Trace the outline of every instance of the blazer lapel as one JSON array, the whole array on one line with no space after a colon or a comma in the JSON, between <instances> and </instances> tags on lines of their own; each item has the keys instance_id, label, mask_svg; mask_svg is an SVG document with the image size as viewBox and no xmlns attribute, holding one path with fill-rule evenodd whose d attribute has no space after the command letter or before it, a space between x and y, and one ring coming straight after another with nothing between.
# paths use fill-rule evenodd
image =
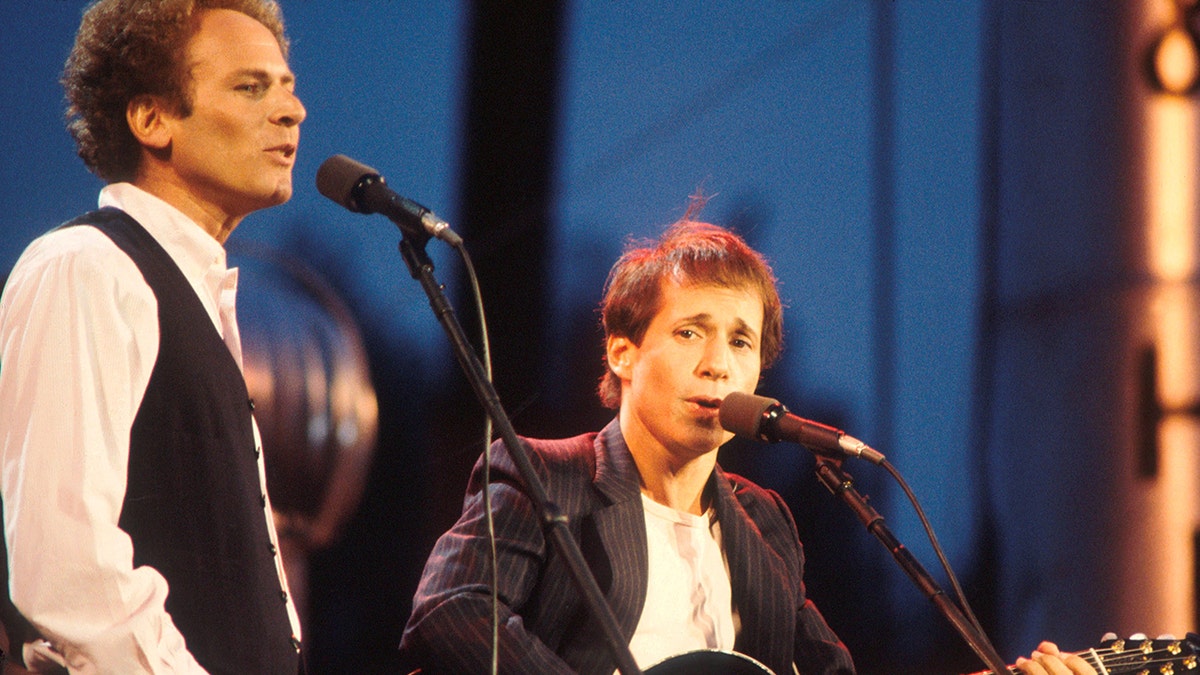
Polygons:
<instances>
[{"instance_id":1,"label":"blazer lapel","mask_svg":"<svg viewBox=\"0 0 1200 675\"><path fill-rule=\"evenodd\" d=\"M732 598L740 618L741 626L735 649L768 664L786 663L790 658L787 650L794 636L781 636L781 632L793 625L794 617L790 616L797 590L791 587L783 560L766 546L756 527L737 500L730 483L718 466L711 479L715 484L717 497L715 506L721 530L722 541L731 575Z\"/></svg>"},{"instance_id":2,"label":"blazer lapel","mask_svg":"<svg viewBox=\"0 0 1200 675\"><path fill-rule=\"evenodd\" d=\"M632 638L645 602L648 570L648 557L645 527L637 468L621 434L617 420L613 420L595 439L597 462L595 486L608 500L608 504L597 509L592 515L598 535L601 551L605 551L612 574L607 575L612 583L606 590L606 596L617 622L626 638Z\"/></svg>"}]
</instances>

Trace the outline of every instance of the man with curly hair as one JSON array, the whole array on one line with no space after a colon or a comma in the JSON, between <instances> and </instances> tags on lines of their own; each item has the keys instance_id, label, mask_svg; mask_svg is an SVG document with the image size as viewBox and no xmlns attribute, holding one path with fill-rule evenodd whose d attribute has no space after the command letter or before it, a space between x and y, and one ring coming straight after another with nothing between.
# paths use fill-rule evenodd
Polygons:
<instances>
[{"instance_id":1,"label":"man with curly hair","mask_svg":"<svg viewBox=\"0 0 1200 675\"><path fill-rule=\"evenodd\" d=\"M246 215L289 200L303 106L295 95L280 11L274 0L98 0L86 10L64 72L70 130L87 167L106 182L96 209L36 239L21 256L0 298L0 477L10 599L3 617L13 651L30 669L117 673L296 673L301 670L300 627L279 556L266 487L261 447L243 374L235 308L237 269L227 269L223 243Z\"/></svg>"}]
</instances>

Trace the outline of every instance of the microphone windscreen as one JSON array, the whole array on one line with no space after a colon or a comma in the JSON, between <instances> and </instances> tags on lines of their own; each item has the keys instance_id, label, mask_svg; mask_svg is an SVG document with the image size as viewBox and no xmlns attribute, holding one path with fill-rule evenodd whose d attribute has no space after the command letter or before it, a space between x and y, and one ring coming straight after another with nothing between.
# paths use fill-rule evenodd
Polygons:
<instances>
[{"instance_id":1,"label":"microphone windscreen","mask_svg":"<svg viewBox=\"0 0 1200 675\"><path fill-rule=\"evenodd\" d=\"M375 169L360 163L344 155L339 154L330 157L321 164L316 175L316 185L318 190L322 195L352 211L361 212L355 201L353 194L354 188L363 177L380 175Z\"/></svg>"},{"instance_id":2,"label":"microphone windscreen","mask_svg":"<svg viewBox=\"0 0 1200 675\"><path fill-rule=\"evenodd\" d=\"M772 406L780 405L778 401L771 398L738 392L732 392L723 399L719 409L719 421L724 429L739 436L754 439L760 439L760 427L763 416Z\"/></svg>"}]
</instances>

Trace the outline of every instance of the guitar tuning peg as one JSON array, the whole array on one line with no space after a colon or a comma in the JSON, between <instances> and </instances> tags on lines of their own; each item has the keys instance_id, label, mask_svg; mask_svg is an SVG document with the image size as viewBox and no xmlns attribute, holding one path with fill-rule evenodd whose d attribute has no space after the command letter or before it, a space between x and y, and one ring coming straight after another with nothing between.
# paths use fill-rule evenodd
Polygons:
<instances>
[{"instance_id":1,"label":"guitar tuning peg","mask_svg":"<svg viewBox=\"0 0 1200 675\"><path fill-rule=\"evenodd\" d=\"M1145 633L1135 633L1129 636L1129 640L1144 640L1148 639Z\"/></svg>"},{"instance_id":2,"label":"guitar tuning peg","mask_svg":"<svg viewBox=\"0 0 1200 675\"><path fill-rule=\"evenodd\" d=\"M1169 633L1159 635L1156 639L1159 640L1163 640L1172 641L1177 640L1176 636Z\"/></svg>"},{"instance_id":3,"label":"guitar tuning peg","mask_svg":"<svg viewBox=\"0 0 1200 675\"><path fill-rule=\"evenodd\" d=\"M1107 632L1102 636L1101 641L1104 642L1118 639L1118 635L1113 632Z\"/></svg>"}]
</instances>

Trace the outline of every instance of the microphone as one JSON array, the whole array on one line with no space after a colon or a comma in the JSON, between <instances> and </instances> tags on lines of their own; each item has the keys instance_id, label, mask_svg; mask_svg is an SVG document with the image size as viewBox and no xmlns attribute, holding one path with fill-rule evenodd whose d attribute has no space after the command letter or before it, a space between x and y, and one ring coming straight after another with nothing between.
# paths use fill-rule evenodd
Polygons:
<instances>
[{"instance_id":1,"label":"microphone","mask_svg":"<svg viewBox=\"0 0 1200 675\"><path fill-rule=\"evenodd\" d=\"M397 194L388 187L384 178L375 169L360 163L344 155L330 156L319 168L316 177L317 190L323 195L353 212L382 214L394 222L404 233L417 237L436 237L453 246L460 246L463 240L450 228L449 224L424 207Z\"/></svg>"},{"instance_id":2,"label":"microphone","mask_svg":"<svg viewBox=\"0 0 1200 675\"><path fill-rule=\"evenodd\" d=\"M789 441L805 446L819 454L837 459L848 456L861 458L876 464L882 464L885 460L884 455L838 429L791 414L778 400L740 392L732 392L725 397L719 407L719 420L724 429L742 437L768 442Z\"/></svg>"}]
</instances>

